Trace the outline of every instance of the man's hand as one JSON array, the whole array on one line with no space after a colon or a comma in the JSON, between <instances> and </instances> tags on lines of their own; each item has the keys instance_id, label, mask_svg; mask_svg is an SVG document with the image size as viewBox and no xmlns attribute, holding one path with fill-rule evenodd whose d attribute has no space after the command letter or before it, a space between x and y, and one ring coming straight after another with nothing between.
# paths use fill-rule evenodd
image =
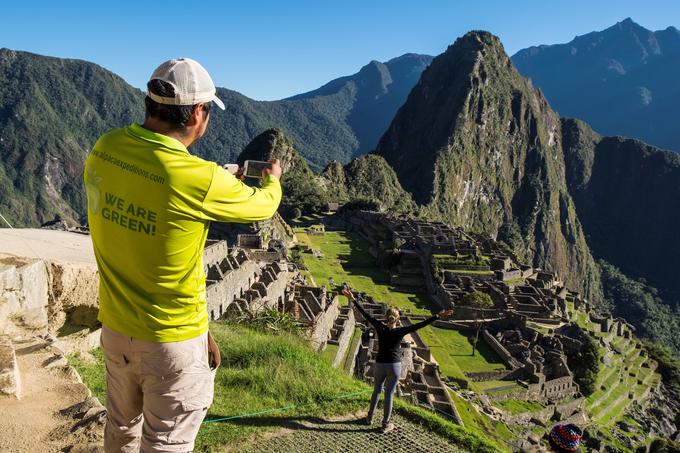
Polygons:
<instances>
[{"instance_id":1,"label":"man's hand","mask_svg":"<svg viewBox=\"0 0 680 453\"><path fill-rule=\"evenodd\" d=\"M219 348L217 344L214 340L209 330L208 332L208 347L209 365L211 370L215 370L220 366L221 360L221 356Z\"/></svg>"},{"instance_id":2,"label":"man's hand","mask_svg":"<svg viewBox=\"0 0 680 453\"><path fill-rule=\"evenodd\" d=\"M441 310L438 314L439 317L441 318L450 317L453 313L453 309L450 309L446 310Z\"/></svg>"},{"instance_id":3,"label":"man's hand","mask_svg":"<svg viewBox=\"0 0 680 453\"><path fill-rule=\"evenodd\" d=\"M279 159L273 158L268 161L271 165L270 168L263 169L262 174L262 180L268 175L272 175L276 177L276 178L280 180L282 175L282 170Z\"/></svg>"},{"instance_id":4,"label":"man's hand","mask_svg":"<svg viewBox=\"0 0 680 453\"><path fill-rule=\"evenodd\" d=\"M342 294L346 296L350 301L352 301L354 300L354 296L350 290L346 287L344 287L342 291Z\"/></svg>"}]
</instances>

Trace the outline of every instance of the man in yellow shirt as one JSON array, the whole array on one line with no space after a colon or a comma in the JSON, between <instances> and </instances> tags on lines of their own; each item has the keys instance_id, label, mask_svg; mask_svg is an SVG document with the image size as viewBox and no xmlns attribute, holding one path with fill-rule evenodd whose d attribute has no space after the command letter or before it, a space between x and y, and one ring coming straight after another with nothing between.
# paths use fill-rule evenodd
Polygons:
<instances>
[{"instance_id":1,"label":"man in yellow shirt","mask_svg":"<svg viewBox=\"0 0 680 453\"><path fill-rule=\"evenodd\" d=\"M101 341L107 368L107 421L105 432L105 451L191 451L199 428L213 397L213 369L219 365L219 350L209 334L202 255L210 221L248 222L266 219L274 214L281 200L281 167L276 159L263 173L262 188L249 187L218 165L189 154L187 148L204 134L208 125L212 102L224 109L210 76L201 65L190 59L182 58L165 62L154 71L147 86L145 123L107 132L97 141L86 162L84 175L88 202L88 219L100 277L100 305L99 318L103 325Z\"/></svg>"}]
</instances>

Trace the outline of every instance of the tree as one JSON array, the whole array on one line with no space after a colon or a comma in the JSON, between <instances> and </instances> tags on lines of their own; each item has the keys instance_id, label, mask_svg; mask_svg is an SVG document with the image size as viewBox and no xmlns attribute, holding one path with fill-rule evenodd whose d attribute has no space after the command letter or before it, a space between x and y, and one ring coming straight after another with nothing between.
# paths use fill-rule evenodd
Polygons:
<instances>
[{"instance_id":1,"label":"tree","mask_svg":"<svg viewBox=\"0 0 680 453\"><path fill-rule=\"evenodd\" d=\"M479 317L480 313L480 310L485 309L493 308L494 304L491 298L488 294L479 291L475 291L467 294L462 298L462 304L477 309L475 312L475 320L476 332L473 344L473 350L472 355L476 355L476 348L480 331L484 323Z\"/></svg>"},{"instance_id":2,"label":"tree","mask_svg":"<svg viewBox=\"0 0 680 453\"><path fill-rule=\"evenodd\" d=\"M573 371L575 381L579 384L580 389L584 396L590 396L596 389L596 380L600 365L600 353L596 342L592 337L585 335L582 339L582 345L579 351L574 354L567 354L568 367Z\"/></svg>"}]
</instances>

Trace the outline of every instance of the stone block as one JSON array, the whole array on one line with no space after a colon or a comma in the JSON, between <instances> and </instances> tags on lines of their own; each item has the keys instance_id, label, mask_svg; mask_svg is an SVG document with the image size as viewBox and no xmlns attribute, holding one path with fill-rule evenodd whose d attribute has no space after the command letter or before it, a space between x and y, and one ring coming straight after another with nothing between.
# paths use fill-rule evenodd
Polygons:
<instances>
[{"instance_id":1,"label":"stone block","mask_svg":"<svg viewBox=\"0 0 680 453\"><path fill-rule=\"evenodd\" d=\"M19 398L21 394L21 383L19 370L13 345L11 341L8 337L4 336L0 338L0 394L11 395L15 396Z\"/></svg>"}]
</instances>

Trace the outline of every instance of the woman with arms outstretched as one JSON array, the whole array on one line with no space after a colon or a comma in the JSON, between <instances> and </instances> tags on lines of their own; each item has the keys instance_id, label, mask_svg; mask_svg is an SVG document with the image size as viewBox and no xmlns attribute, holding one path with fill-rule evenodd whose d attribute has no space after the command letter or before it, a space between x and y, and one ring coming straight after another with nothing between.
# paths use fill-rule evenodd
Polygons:
<instances>
[{"instance_id":1,"label":"woman with arms outstretched","mask_svg":"<svg viewBox=\"0 0 680 453\"><path fill-rule=\"evenodd\" d=\"M400 344L404 336L428 325L440 318L451 316L453 310L443 310L439 313L421 322L403 327L396 327L400 317L398 309L390 308L387 312L387 324L376 319L367 313L348 288L344 288L343 293L355 306L363 316L376 330L378 338L378 352L374 369L374 389L366 421L368 425L372 424L374 414L384 385L385 390L384 413L382 429L385 433L394 430L394 425L390 422L393 397L401 372Z\"/></svg>"}]
</instances>

